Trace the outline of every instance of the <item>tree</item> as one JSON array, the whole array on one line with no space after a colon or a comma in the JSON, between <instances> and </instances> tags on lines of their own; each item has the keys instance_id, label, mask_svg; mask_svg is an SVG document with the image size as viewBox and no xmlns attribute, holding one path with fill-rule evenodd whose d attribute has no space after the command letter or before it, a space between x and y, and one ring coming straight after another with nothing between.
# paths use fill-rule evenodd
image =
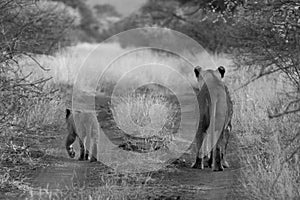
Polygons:
<instances>
[{"instance_id":1,"label":"tree","mask_svg":"<svg viewBox=\"0 0 300 200\"><path fill-rule=\"evenodd\" d=\"M99 26L99 31L101 32L101 36L105 38L108 37L109 37L109 33L106 32L113 24L120 20L121 16L121 14L117 12L114 6L108 4L104 4L100 5L98 4L93 7L96 15Z\"/></svg>"},{"instance_id":2,"label":"tree","mask_svg":"<svg viewBox=\"0 0 300 200\"><path fill-rule=\"evenodd\" d=\"M213 53L225 52L229 52L229 38L223 33L228 31L228 24L232 24L232 16L238 5L242 5L243 1L210 1L182 0L167 0L163 1L155 0L148 0L148 2L137 12L127 17L116 24L114 28L118 31L123 31L132 28L151 26L165 27L185 33L200 43L206 49ZM220 5L223 2L224 6Z\"/></svg>"},{"instance_id":3,"label":"tree","mask_svg":"<svg viewBox=\"0 0 300 200\"><path fill-rule=\"evenodd\" d=\"M234 53L235 60L240 66L256 68L258 72L245 85L259 78L279 71L286 78L294 90L287 93L287 95L289 100L281 111L277 113L269 113L270 118L281 116L285 114L300 112L300 26L300 2L295 0L283 0L281 1L248 1L244 8L240 10L237 19L231 28L231 36L235 42L233 46L235 50Z\"/></svg>"},{"instance_id":4,"label":"tree","mask_svg":"<svg viewBox=\"0 0 300 200\"><path fill-rule=\"evenodd\" d=\"M33 72L26 70L26 66L21 65L22 60L28 58L33 60L41 70L47 70L40 64L36 58L35 54L50 54L54 52L59 48L69 44L68 34L73 25L74 17L71 10L62 4L50 2L39 2L24 0L18 0L14 1L8 0L0 1L0 132L5 134L9 127L16 126L20 126L24 128L28 127L28 124L20 124L21 119L31 107L41 100L45 102L50 99L49 93L53 92L51 88L45 87L46 82L51 78L33 78Z\"/></svg>"},{"instance_id":5,"label":"tree","mask_svg":"<svg viewBox=\"0 0 300 200\"><path fill-rule=\"evenodd\" d=\"M75 31L75 36L79 41L88 42L97 42L102 40L99 30L99 28L100 28L92 10L84 1L85 0L51 0L57 2L61 2L70 7L79 11L81 17L79 25L75 27L74 33Z\"/></svg>"},{"instance_id":6,"label":"tree","mask_svg":"<svg viewBox=\"0 0 300 200\"><path fill-rule=\"evenodd\" d=\"M57 48L59 43L63 46L68 44L70 42L66 36L67 31L73 23L73 17L69 15L70 13L68 9L61 4L51 3L47 2L36 4L32 1L26 1L22 0L12 1L5 0L0 2L0 7L1 11L0 16L0 26L1 30L0 34L1 52L3 52L11 57L17 54L28 53L48 54ZM2 59L8 56L6 54Z\"/></svg>"},{"instance_id":7,"label":"tree","mask_svg":"<svg viewBox=\"0 0 300 200\"><path fill-rule=\"evenodd\" d=\"M104 4L100 5L98 4L93 7L95 11L97 16L100 18L107 17L119 17L117 18L121 17L121 14L116 11L115 7L109 4Z\"/></svg>"}]
</instances>

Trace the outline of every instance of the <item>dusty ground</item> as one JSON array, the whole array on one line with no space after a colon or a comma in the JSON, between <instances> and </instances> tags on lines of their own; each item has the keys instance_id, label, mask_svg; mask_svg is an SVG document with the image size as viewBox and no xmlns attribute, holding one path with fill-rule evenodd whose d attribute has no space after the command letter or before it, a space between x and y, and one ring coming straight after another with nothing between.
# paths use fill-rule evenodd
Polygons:
<instances>
[{"instance_id":1,"label":"dusty ground","mask_svg":"<svg viewBox=\"0 0 300 200\"><path fill-rule=\"evenodd\" d=\"M151 180L146 184L133 179L132 185L143 185L145 191L149 191L148 194L144 195L145 199L219 199L239 199L242 197L237 194L239 173L240 171L238 164L238 160L235 155L235 142L232 138L228 156L231 167L222 172L213 172L209 169L201 170L197 169L193 169L185 165L170 166L169 168L151 173ZM68 158L63 146L63 141L64 135L51 142L56 145L53 149L59 149L56 156L50 156L46 158L47 162L52 163L50 166L35 170L30 174L28 182L35 192L46 191L65 191L66 196L60 196L67 199L69 194L67 191L71 188L83 188L87 190L100 187L106 183L104 177L113 177L120 180L120 185L117 180L114 184L121 186L122 176L111 173L111 170L99 162L95 163L90 163L87 161L79 161ZM19 200L31 196L27 194L18 197ZM76 200L82 197L75 197Z\"/></svg>"},{"instance_id":2,"label":"dusty ground","mask_svg":"<svg viewBox=\"0 0 300 200\"><path fill-rule=\"evenodd\" d=\"M236 196L233 194L238 172L238 169L229 169L222 172L211 172L209 169L201 171L200 170L183 167L176 170L167 170L155 173L153 173L152 177L155 181L147 186L153 190L149 194L149 199L167 199L166 197L173 199L232 199ZM39 173L35 174L31 182L33 187L37 189L44 188L48 188L51 190L55 190L65 188L70 188L75 181L78 184L85 184L86 187L97 187L103 184L100 177L107 169L102 165L98 163L79 162L68 159L61 159L59 164L51 167L39 170ZM74 181L74 171L77 176Z\"/></svg>"},{"instance_id":3,"label":"dusty ground","mask_svg":"<svg viewBox=\"0 0 300 200\"><path fill-rule=\"evenodd\" d=\"M235 155L235 141L231 140L229 152L228 156L231 167L222 172L213 172L209 169L201 170L197 169L193 169L188 166L184 165L171 166L168 168L151 174L151 180L147 184L137 181L135 178L131 184L143 185L145 191L149 191L145 199L241 199L237 193L239 172L238 160ZM121 181L122 177L111 173L111 170L99 162L95 163L90 163L87 161L79 161L68 158L63 145L65 135L59 135L47 145L52 145L54 156L47 156L44 158L46 163L51 163L50 166L30 170L27 175L30 178L26 181L35 192L52 191L56 192L60 190L66 191L74 187L88 189L102 187L105 183L104 177L114 177L115 180L119 179ZM3 199L24 199L31 196L27 193L20 196L2 196ZM116 180L115 184L121 186ZM74 198L79 200L79 197ZM66 192L65 194L70 194Z\"/></svg>"}]
</instances>

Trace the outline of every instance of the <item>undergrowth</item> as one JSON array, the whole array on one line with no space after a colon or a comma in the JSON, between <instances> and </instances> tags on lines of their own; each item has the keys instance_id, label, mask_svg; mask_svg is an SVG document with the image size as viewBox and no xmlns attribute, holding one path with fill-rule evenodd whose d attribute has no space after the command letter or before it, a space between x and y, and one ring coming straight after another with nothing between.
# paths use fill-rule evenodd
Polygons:
<instances>
[{"instance_id":1,"label":"undergrowth","mask_svg":"<svg viewBox=\"0 0 300 200\"><path fill-rule=\"evenodd\" d=\"M257 81L240 90L233 92L234 106L233 126L237 134L240 143L240 147L237 154L240 158L242 166L240 181L241 185L240 192L249 199L299 199L300 195L299 168L299 161L296 156L299 155L299 123L300 118L298 114L285 116L269 120L268 115L269 110L280 108L284 100L282 94L288 91L288 88L280 78L273 78L280 75L274 75ZM243 77L244 71L239 71L238 76Z\"/></svg>"}]
</instances>

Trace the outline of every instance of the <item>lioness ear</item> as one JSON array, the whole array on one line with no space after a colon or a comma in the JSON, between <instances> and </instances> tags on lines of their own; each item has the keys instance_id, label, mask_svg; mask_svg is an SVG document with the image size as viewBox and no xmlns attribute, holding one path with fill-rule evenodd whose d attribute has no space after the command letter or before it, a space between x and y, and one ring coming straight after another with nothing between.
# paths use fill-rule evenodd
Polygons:
<instances>
[{"instance_id":1,"label":"lioness ear","mask_svg":"<svg viewBox=\"0 0 300 200\"><path fill-rule=\"evenodd\" d=\"M221 77L222 78L224 78L225 70L226 69L222 66L218 67L218 69L219 73L220 71Z\"/></svg>"},{"instance_id":2,"label":"lioness ear","mask_svg":"<svg viewBox=\"0 0 300 200\"><path fill-rule=\"evenodd\" d=\"M194 68L194 72L197 78L199 77L200 71L203 69L199 66L197 66Z\"/></svg>"},{"instance_id":3,"label":"lioness ear","mask_svg":"<svg viewBox=\"0 0 300 200\"><path fill-rule=\"evenodd\" d=\"M67 108L66 111L66 118L68 118L71 113L70 109Z\"/></svg>"}]
</instances>

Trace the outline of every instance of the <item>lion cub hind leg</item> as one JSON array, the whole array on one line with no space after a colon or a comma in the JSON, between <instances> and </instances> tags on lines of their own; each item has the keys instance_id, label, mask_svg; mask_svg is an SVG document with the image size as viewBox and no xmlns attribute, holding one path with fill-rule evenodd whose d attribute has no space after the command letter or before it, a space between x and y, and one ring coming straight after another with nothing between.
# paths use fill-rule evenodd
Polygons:
<instances>
[{"instance_id":1,"label":"lion cub hind leg","mask_svg":"<svg viewBox=\"0 0 300 200\"><path fill-rule=\"evenodd\" d=\"M75 152L72 146L72 145L74 142L76 138L76 135L72 134L69 134L66 140L66 149L68 154L70 158L74 158L76 153Z\"/></svg>"}]
</instances>

